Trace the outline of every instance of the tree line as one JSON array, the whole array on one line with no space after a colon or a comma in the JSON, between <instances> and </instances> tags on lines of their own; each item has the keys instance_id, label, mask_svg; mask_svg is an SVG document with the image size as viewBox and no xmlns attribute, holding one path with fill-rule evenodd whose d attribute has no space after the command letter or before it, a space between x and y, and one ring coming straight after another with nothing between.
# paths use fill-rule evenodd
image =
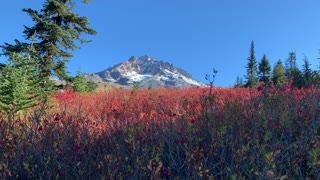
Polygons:
<instances>
[{"instance_id":1,"label":"tree line","mask_svg":"<svg viewBox=\"0 0 320 180\"><path fill-rule=\"evenodd\" d=\"M272 69L270 63L265 53L258 63L255 56L255 46L254 41L251 41L250 54L247 60L248 60L246 67L247 71L247 75L245 77L246 81L242 81L244 80L238 76L236 82L235 87L255 87L262 83L266 85L272 85L279 86L290 83L292 85L299 88L303 87L307 87L316 83L320 82L320 75L319 71L313 70L311 69L311 65L308 60L306 55L303 60L302 70L297 66L297 62L296 53L292 51L288 53L288 56L284 63L279 59L274 65Z\"/></svg>"}]
</instances>

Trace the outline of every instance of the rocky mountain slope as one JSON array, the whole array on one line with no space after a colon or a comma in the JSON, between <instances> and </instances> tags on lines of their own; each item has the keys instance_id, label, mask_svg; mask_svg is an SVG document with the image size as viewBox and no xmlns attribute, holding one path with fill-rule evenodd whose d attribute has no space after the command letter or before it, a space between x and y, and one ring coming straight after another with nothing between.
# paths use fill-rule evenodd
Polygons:
<instances>
[{"instance_id":1,"label":"rocky mountain slope","mask_svg":"<svg viewBox=\"0 0 320 180\"><path fill-rule=\"evenodd\" d=\"M86 73L85 75L86 79L94 81L98 83L103 82L110 82L124 86L133 86L133 84L138 84L140 87L145 88L152 87L156 88L161 87L168 87L181 88L188 87L205 86L205 84L193 79L191 75L182 69L174 66L167 62L157 60L149 56L144 56L137 58L133 56L128 59L128 60L121 63L108 68L108 69L95 73Z\"/></svg>"}]
</instances>

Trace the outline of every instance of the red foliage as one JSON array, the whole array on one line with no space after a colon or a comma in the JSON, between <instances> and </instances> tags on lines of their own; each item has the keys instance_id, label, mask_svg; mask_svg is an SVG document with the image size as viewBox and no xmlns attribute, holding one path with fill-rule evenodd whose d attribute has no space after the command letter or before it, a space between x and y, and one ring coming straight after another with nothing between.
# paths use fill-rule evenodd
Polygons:
<instances>
[{"instance_id":1,"label":"red foliage","mask_svg":"<svg viewBox=\"0 0 320 180\"><path fill-rule=\"evenodd\" d=\"M144 89L133 92L129 90L113 90L82 95L70 90L59 91L54 95L45 115L39 117L34 113L35 118L26 118L18 116L15 122L15 132L21 132L21 143L20 153L12 153L15 135L6 135L0 138L0 147L13 154L19 159L18 154L32 154L35 148L43 149L58 154L56 160L67 159L65 165L77 162L77 168L87 168L83 160L89 152L93 161L92 166L99 164L95 169L103 168L104 165L111 167L124 163L124 168L128 167L127 163L135 162L143 164L150 161L149 157L141 157L144 161L138 161L121 155L129 153L133 158L139 155L151 154L154 159L161 157L158 153L169 153L163 157L173 154L182 154L171 162L187 162L194 167L201 167L206 164L208 157L213 160L231 156L238 167L247 166L248 159L254 163L252 153L262 153L283 148L286 152L298 136L307 137L298 142L305 142L308 136L319 132L312 129L320 117L319 90L313 87L306 89L291 88L291 86L277 87L260 86L256 88L223 88L156 89L148 90ZM177 173L174 167L170 167L171 163L165 162L168 158L163 158L160 166L163 177ZM68 178L71 171L59 166L55 171L55 176L59 175ZM252 144L258 142L263 144L256 148L249 148ZM28 129L32 130L31 136L24 134ZM2 120L1 127L8 128ZM223 153L225 147L231 153ZM317 144L316 140L310 140L310 143ZM97 161L107 162L100 165ZM285 141L281 137L290 137ZM263 153L255 157L264 157ZM23 168L28 172L32 168ZM215 169L207 170L214 173ZM301 148L302 154L306 152ZM198 171L200 168L190 170ZM159 152L164 148L165 152ZM243 163L241 157L245 157ZM183 161L178 158L186 158ZM128 173L132 170L130 166ZM242 169L252 169L246 167Z\"/></svg>"},{"instance_id":2,"label":"red foliage","mask_svg":"<svg viewBox=\"0 0 320 180\"><path fill-rule=\"evenodd\" d=\"M155 89L151 90L143 89L133 93L129 90L111 90L104 92L93 93L80 96L79 94L70 90L58 91L54 97L56 106L52 120L58 124L60 128L67 126L72 128L72 132L75 136L79 136L84 129L88 130L89 135L99 136L99 134L114 132L117 128L126 126L130 124L143 123L145 131L150 131L150 122L155 123L174 123L180 119L185 120L192 124L205 118L203 112L209 112L213 110L217 114L224 114L226 105L231 104L236 104L244 107L243 112L243 116L250 116L253 112L252 108L258 110L262 108L259 102L262 97L278 97L283 96L288 102L285 104L296 104L302 101L307 94L317 90L316 88L300 89L292 88L288 85L281 88L272 87L268 88L261 86L255 89L241 88L213 88L211 92L211 97L209 97L210 88L168 89ZM303 107L297 110L298 115L310 115L310 112L306 112ZM287 105L283 106L280 104L273 104L274 107L278 106L284 109L288 109ZM256 99L257 104L252 104L252 99ZM272 126L277 127L282 123L272 124Z\"/></svg>"},{"instance_id":3,"label":"red foliage","mask_svg":"<svg viewBox=\"0 0 320 180\"><path fill-rule=\"evenodd\" d=\"M151 121L157 123L165 123L174 122L178 119L184 119L194 124L196 119L201 119L202 114L206 109L210 109L209 104L204 104L208 98L209 88L170 89L163 88L151 90L143 89L133 93L129 90L112 90L105 92L94 93L81 96L77 93L69 90L58 91L54 97L57 104L53 121L59 121L62 128L66 124L73 126L76 134L80 133L84 123L91 134L98 134L114 130L118 127L131 123L142 122L147 122ZM236 102L242 104L247 100L260 94L259 92L243 88L212 88L212 95L213 100L212 108L219 112L223 113L225 104L229 102Z\"/></svg>"},{"instance_id":4,"label":"red foliage","mask_svg":"<svg viewBox=\"0 0 320 180\"><path fill-rule=\"evenodd\" d=\"M191 122L191 124L194 124L195 123L195 119L192 119Z\"/></svg>"},{"instance_id":5,"label":"red foliage","mask_svg":"<svg viewBox=\"0 0 320 180\"><path fill-rule=\"evenodd\" d=\"M80 148L81 147L77 144L76 143L73 147L73 149L76 153Z\"/></svg>"}]
</instances>

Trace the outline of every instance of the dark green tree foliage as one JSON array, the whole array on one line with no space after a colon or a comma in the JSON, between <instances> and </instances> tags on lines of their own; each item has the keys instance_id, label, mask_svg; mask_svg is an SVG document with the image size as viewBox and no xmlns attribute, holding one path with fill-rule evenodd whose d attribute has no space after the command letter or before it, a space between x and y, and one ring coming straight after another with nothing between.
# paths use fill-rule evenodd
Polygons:
<instances>
[{"instance_id":1,"label":"dark green tree foliage","mask_svg":"<svg viewBox=\"0 0 320 180\"><path fill-rule=\"evenodd\" d=\"M3 69L6 65L4 63L0 63L0 71L1 73Z\"/></svg>"},{"instance_id":2,"label":"dark green tree foliage","mask_svg":"<svg viewBox=\"0 0 320 180\"><path fill-rule=\"evenodd\" d=\"M312 83L313 79L313 75L312 71L310 67L311 66L306 56L303 61L304 61L303 66L303 77L305 85L309 86Z\"/></svg>"},{"instance_id":3,"label":"dark green tree foliage","mask_svg":"<svg viewBox=\"0 0 320 180\"><path fill-rule=\"evenodd\" d=\"M269 61L266 56L267 55L263 55L263 57L260 62L258 68L259 66L258 76L259 74L259 80L266 83L267 84L271 83L270 82L270 77L271 69Z\"/></svg>"},{"instance_id":4,"label":"dark green tree foliage","mask_svg":"<svg viewBox=\"0 0 320 180\"><path fill-rule=\"evenodd\" d=\"M97 87L96 83L95 83L92 81L87 81L83 75L82 75L80 71L78 71L76 76L74 77L72 82L73 86L72 86L75 91L82 93L89 92L93 92L95 91Z\"/></svg>"},{"instance_id":5,"label":"dark green tree foliage","mask_svg":"<svg viewBox=\"0 0 320 180\"><path fill-rule=\"evenodd\" d=\"M95 82L91 81L87 81L86 84L86 91L89 92L94 92L97 88L97 84Z\"/></svg>"},{"instance_id":6,"label":"dark green tree foliage","mask_svg":"<svg viewBox=\"0 0 320 180\"><path fill-rule=\"evenodd\" d=\"M287 79L292 81L292 85L294 86L301 87L305 85L304 77L301 71L297 66L296 61L296 53L294 52L289 52L289 55L287 59L286 64L285 74Z\"/></svg>"},{"instance_id":7,"label":"dark green tree foliage","mask_svg":"<svg viewBox=\"0 0 320 180\"><path fill-rule=\"evenodd\" d=\"M79 72L81 71L78 71L76 76L74 77L73 82L73 89L78 92L82 93L86 92L86 80L84 76Z\"/></svg>"},{"instance_id":8,"label":"dark green tree foliage","mask_svg":"<svg viewBox=\"0 0 320 180\"><path fill-rule=\"evenodd\" d=\"M281 60L279 60L275 65L273 69L273 72L272 81L275 85L279 85L283 84L283 83L285 79L285 71Z\"/></svg>"},{"instance_id":9,"label":"dark green tree foliage","mask_svg":"<svg viewBox=\"0 0 320 180\"><path fill-rule=\"evenodd\" d=\"M40 66L39 67L41 77L48 77L53 74L62 79L67 79L67 74L65 70L66 63L72 56L72 52L78 49L76 42L84 43L89 42L81 38L82 33L95 35L96 31L88 27L88 21L86 17L81 17L77 14L72 12L74 5L72 0L46 0L40 12L32 9L23 9L32 19L35 24L31 27L25 26L25 30L23 32L28 42L21 42L15 39L15 44L13 45L7 43L3 46L3 54L7 55L13 52L30 54L36 57L35 59ZM34 51L30 52L29 48L32 43L34 47ZM88 3L90 1L86 0L82 2Z\"/></svg>"},{"instance_id":10,"label":"dark green tree foliage","mask_svg":"<svg viewBox=\"0 0 320 180\"><path fill-rule=\"evenodd\" d=\"M293 77L295 72L297 68L296 61L296 53L294 52L289 52L288 59L287 57L286 63L285 74L288 79L294 78Z\"/></svg>"},{"instance_id":11,"label":"dark green tree foliage","mask_svg":"<svg viewBox=\"0 0 320 180\"><path fill-rule=\"evenodd\" d=\"M293 84L292 85L300 88L304 86L305 84L305 83L304 79L303 74L299 68L294 68L293 73L292 71L293 75L292 73L293 79L292 77L293 82L292 82Z\"/></svg>"},{"instance_id":12,"label":"dark green tree foliage","mask_svg":"<svg viewBox=\"0 0 320 180\"><path fill-rule=\"evenodd\" d=\"M254 41L251 42L250 53L250 57L249 55L247 66L246 65L247 71L247 80L246 87L253 87L257 85L258 84L258 80L256 76L257 72L257 62L255 56L254 45Z\"/></svg>"},{"instance_id":13,"label":"dark green tree foliage","mask_svg":"<svg viewBox=\"0 0 320 180\"><path fill-rule=\"evenodd\" d=\"M9 61L5 67L4 66L0 78L0 106L1 110L5 112L10 116L8 119L12 119L14 114L15 113L23 109L31 107L37 104L38 91L37 86L38 88L39 79L37 78L36 71L35 67L31 60L27 55L21 56L13 53L10 57Z\"/></svg>"}]
</instances>

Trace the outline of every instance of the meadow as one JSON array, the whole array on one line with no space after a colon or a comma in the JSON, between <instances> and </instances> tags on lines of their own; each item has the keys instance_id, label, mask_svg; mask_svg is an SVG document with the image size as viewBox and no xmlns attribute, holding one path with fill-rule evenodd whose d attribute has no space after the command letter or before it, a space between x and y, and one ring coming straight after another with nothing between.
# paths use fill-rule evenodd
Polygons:
<instances>
[{"instance_id":1,"label":"meadow","mask_svg":"<svg viewBox=\"0 0 320 180\"><path fill-rule=\"evenodd\" d=\"M111 89L94 93L80 94L71 90L57 91L51 98L47 107L34 107L20 112L16 115L12 124L8 123L6 115L1 113L0 132L0 179L308 179L320 179L320 90L316 87L312 87L297 89L290 86L276 87L267 87L261 86L257 88L199 88L177 89L143 89L127 90Z\"/></svg>"}]
</instances>

